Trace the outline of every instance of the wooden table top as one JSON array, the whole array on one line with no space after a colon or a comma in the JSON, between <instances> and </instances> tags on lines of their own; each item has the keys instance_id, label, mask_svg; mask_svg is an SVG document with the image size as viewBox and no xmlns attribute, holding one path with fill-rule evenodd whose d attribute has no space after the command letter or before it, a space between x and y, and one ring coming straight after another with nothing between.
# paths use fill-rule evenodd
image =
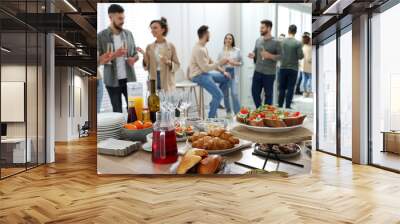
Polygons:
<instances>
[{"instance_id":1,"label":"wooden table top","mask_svg":"<svg viewBox=\"0 0 400 224\"><path fill-rule=\"evenodd\" d=\"M277 144L299 143L308 140L312 140L312 132L306 128L302 127L297 128L286 132L277 133L277 132L266 133L256 132L248 129L242 126L236 125L230 130L232 134L239 138L248 140L254 142L260 143Z\"/></svg>"},{"instance_id":2,"label":"wooden table top","mask_svg":"<svg viewBox=\"0 0 400 224\"><path fill-rule=\"evenodd\" d=\"M175 169L181 160L181 156L179 156L178 161L172 164L154 164L151 159L151 153L143 150L139 150L125 157L120 157L98 154L97 158L98 174L174 174ZM253 148L251 147L222 156L226 161L226 166L223 174L244 174L251 169L235 164L235 161L248 165L262 169L265 158L253 155ZM280 163L270 158L264 170L273 171L277 170L286 172L290 175L308 173L311 171L311 159L306 149L302 144L302 149L300 155L286 160L304 165L304 168L298 167L288 164L280 162ZM179 143L178 147L179 154L181 155L190 148L184 143ZM244 142L248 141L242 140Z\"/></svg>"}]
</instances>

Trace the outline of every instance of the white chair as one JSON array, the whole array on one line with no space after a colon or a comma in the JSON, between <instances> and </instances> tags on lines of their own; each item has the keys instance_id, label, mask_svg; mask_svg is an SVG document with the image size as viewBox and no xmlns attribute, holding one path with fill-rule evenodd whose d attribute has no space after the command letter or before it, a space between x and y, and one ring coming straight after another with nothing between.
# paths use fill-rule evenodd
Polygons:
<instances>
[{"instance_id":1,"label":"white chair","mask_svg":"<svg viewBox=\"0 0 400 224\"><path fill-rule=\"evenodd\" d=\"M182 89L184 90L189 89L189 94L194 94L195 100L196 105L195 106L197 113L198 111L199 117L200 117L204 119L205 115L204 110L204 95L203 88L201 87L197 84L193 82L189 79L189 69L188 67L186 75L185 73L180 67L175 73L176 88L178 89ZM196 86L200 88L200 103L197 95Z\"/></svg>"}]
</instances>

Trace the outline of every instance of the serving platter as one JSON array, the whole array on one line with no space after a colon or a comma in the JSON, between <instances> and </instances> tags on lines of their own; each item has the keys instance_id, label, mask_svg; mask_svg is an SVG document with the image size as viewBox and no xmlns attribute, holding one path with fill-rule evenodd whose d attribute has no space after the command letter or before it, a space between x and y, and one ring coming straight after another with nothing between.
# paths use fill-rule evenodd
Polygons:
<instances>
[{"instance_id":1,"label":"serving platter","mask_svg":"<svg viewBox=\"0 0 400 224\"><path fill-rule=\"evenodd\" d=\"M243 123L237 122L239 126L241 126L253 131L257 132L268 133L279 133L288 132L295 129L302 127L304 126L302 124L300 125L285 127L265 127L251 126Z\"/></svg>"},{"instance_id":2,"label":"serving platter","mask_svg":"<svg viewBox=\"0 0 400 224\"><path fill-rule=\"evenodd\" d=\"M254 152L261 155L268 156L270 158L274 158L275 156L280 159L284 159L294 157L299 155L301 151L301 147L295 143L296 151L292 153L278 153L268 152L261 150L259 145L256 145L254 148Z\"/></svg>"}]
</instances>

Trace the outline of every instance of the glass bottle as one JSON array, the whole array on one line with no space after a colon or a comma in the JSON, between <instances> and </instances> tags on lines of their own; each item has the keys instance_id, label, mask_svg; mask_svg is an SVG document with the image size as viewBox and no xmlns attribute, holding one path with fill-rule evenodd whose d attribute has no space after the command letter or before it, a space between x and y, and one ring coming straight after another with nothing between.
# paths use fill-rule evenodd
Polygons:
<instances>
[{"instance_id":1,"label":"glass bottle","mask_svg":"<svg viewBox=\"0 0 400 224\"><path fill-rule=\"evenodd\" d=\"M148 107L150 114L150 118L153 123L156 122L156 114L160 109L160 98L156 95L156 91L155 80L150 80L150 94L148 98Z\"/></svg>"}]
</instances>

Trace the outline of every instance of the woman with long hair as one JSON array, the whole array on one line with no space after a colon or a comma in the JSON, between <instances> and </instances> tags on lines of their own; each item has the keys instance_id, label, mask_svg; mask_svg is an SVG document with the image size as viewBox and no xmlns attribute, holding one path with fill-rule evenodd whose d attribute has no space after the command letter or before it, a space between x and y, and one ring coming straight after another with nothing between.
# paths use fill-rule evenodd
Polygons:
<instances>
[{"instance_id":1,"label":"woman with long hair","mask_svg":"<svg viewBox=\"0 0 400 224\"><path fill-rule=\"evenodd\" d=\"M302 38L303 46L304 59L302 61L302 66L303 82L304 96L306 97L310 96L312 91L311 84L311 75L312 69L311 65L312 61L312 50L310 34L306 32L305 32Z\"/></svg>"},{"instance_id":2,"label":"woman with long hair","mask_svg":"<svg viewBox=\"0 0 400 224\"><path fill-rule=\"evenodd\" d=\"M237 78L238 70L241 65L242 58L241 57L240 49L235 46L235 39L232 33L227 33L224 38L224 46L221 53L219 54L218 59L225 58L229 59L228 63L224 67L225 71L230 74L230 79L228 85L227 91L224 92L224 100L225 108L227 113L227 117L232 117L232 110L230 102L230 99L232 99L233 107L233 111L236 115L240 110L240 104L238 92L238 76Z\"/></svg>"},{"instance_id":3,"label":"woman with long hair","mask_svg":"<svg viewBox=\"0 0 400 224\"><path fill-rule=\"evenodd\" d=\"M180 65L179 59L178 59L175 47L171 42L167 41L166 37L169 30L168 25L166 19L162 17L161 19L151 21L150 26L152 35L155 37L155 41L147 46L145 52L141 49L136 49L144 55L143 63L145 68L149 73L150 80L155 80L156 82L157 89L162 89L168 91L175 90L175 73L178 69Z\"/></svg>"}]
</instances>

